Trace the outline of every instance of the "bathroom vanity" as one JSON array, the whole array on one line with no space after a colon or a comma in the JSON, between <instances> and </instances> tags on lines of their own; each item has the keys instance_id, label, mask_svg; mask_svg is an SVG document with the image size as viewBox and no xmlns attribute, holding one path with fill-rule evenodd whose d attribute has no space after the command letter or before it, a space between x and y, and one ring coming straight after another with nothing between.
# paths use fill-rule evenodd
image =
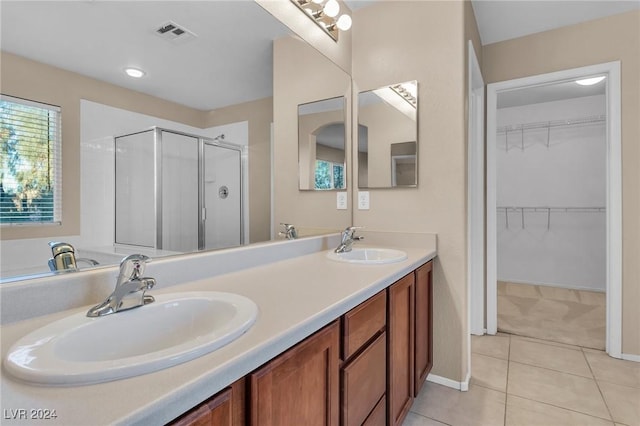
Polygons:
<instances>
[{"instance_id":1,"label":"bathroom vanity","mask_svg":"<svg viewBox=\"0 0 640 426\"><path fill-rule=\"evenodd\" d=\"M430 261L351 310L319 331L196 407L170 424L175 426L200 425L282 425L306 424L355 426L360 425L401 425L432 367L432 261Z\"/></svg>"},{"instance_id":2,"label":"bathroom vanity","mask_svg":"<svg viewBox=\"0 0 640 426\"><path fill-rule=\"evenodd\" d=\"M57 412L48 424L236 424L286 424L289 420L310 418L323 424L385 424L400 424L431 365L431 261L436 255L435 234L404 234L404 239L389 233L365 233L369 246L399 249L406 253L406 260L384 264L356 264L331 260L327 254L340 242L338 235L317 237L158 260L149 264L146 274L158 280L152 295L213 291L234 293L252 299L259 311L254 325L231 343L195 359L150 373L96 384L65 386L46 386L21 382L2 369L2 412L15 413L20 409L48 409ZM1 331L3 359L11 346L23 336L52 322L86 310L113 289L110 279L118 271L105 269L83 279L83 284L64 282L75 278L56 277L57 282L34 284L24 290L13 287L2 288L3 322ZM73 297L75 290L87 298L72 308L67 307L51 312L41 311L57 297ZM30 424L28 419L13 418L9 415L2 424ZM34 311L28 318L10 305L28 306ZM53 297L57 288L63 294ZM366 246L359 242L354 248Z\"/></svg>"}]
</instances>

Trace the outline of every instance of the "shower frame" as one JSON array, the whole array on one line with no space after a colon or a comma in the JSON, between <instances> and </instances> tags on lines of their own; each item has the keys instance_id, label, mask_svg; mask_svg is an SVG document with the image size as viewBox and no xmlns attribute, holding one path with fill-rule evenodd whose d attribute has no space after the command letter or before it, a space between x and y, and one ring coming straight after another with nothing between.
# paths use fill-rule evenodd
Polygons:
<instances>
[{"instance_id":1,"label":"shower frame","mask_svg":"<svg viewBox=\"0 0 640 426\"><path fill-rule=\"evenodd\" d=\"M203 250L205 246L205 232L206 224L204 174L205 170L204 157L205 145L215 146L236 151L238 152L239 164L240 220L240 245L245 245L245 234L244 211L245 207L243 147L232 143L223 142L224 134L211 138L189 133L161 127L155 126L148 129L117 136L113 139L116 152L114 163L114 173L116 181L115 187L116 195L118 190L117 177L117 139L124 137L136 135L152 131L153 139L154 170L153 175L154 185L153 189L154 195L155 239L155 249L163 249L163 211L162 204L163 200L162 163L162 133L166 132L182 136L193 138L197 140L198 166L197 176L198 182L198 204L197 208L198 220L198 250ZM122 243L117 240L118 219L117 210L117 195L114 210L115 223L114 230L114 243L119 244L136 245L128 243Z\"/></svg>"}]
</instances>

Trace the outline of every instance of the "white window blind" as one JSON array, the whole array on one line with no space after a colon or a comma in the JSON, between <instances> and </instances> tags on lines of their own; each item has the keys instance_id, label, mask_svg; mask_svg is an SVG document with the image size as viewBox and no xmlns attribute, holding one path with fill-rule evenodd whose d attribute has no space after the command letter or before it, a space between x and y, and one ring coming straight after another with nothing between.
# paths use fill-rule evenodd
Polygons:
<instances>
[{"instance_id":1,"label":"white window blind","mask_svg":"<svg viewBox=\"0 0 640 426\"><path fill-rule=\"evenodd\" d=\"M0 222L1 226L12 225L44 223L61 223L61 112L59 107L2 95L0 101Z\"/></svg>"}]
</instances>

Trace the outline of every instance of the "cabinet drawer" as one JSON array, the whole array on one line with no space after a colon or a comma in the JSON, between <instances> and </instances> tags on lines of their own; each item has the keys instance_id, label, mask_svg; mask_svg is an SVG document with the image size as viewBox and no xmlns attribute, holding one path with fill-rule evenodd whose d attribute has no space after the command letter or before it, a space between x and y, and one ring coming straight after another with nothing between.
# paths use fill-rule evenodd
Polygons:
<instances>
[{"instance_id":1,"label":"cabinet drawer","mask_svg":"<svg viewBox=\"0 0 640 426\"><path fill-rule=\"evenodd\" d=\"M383 333L361 353L343 368L341 372L342 384L342 422L343 426L361 425L367 418L386 391L386 333Z\"/></svg>"},{"instance_id":2,"label":"cabinet drawer","mask_svg":"<svg viewBox=\"0 0 640 426\"><path fill-rule=\"evenodd\" d=\"M343 334L342 359L346 360L359 350L362 346L379 332L386 324L386 292L382 291L345 314L343 318Z\"/></svg>"},{"instance_id":3,"label":"cabinet drawer","mask_svg":"<svg viewBox=\"0 0 640 426\"><path fill-rule=\"evenodd\" d=\"M369 416L362 425L364 426L386 426L386 397L383 397L378 403Z\"/></svg>"}]
</instances>

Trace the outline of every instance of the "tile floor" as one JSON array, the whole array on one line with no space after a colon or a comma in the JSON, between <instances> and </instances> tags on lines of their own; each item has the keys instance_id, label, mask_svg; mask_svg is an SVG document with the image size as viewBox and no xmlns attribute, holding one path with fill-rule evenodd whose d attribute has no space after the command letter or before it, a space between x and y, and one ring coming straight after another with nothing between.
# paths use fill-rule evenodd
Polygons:
<instances>
[{"instance_id":1,"label":"tile floor","mask_svg":"<svg viewBox=\"0 0 640 426\"><path fill-rule=\"evenodd\" d=\"M462 392L427 381L405 421L403 426L469 425L538 426L640 426L640 363L615 359L598 350L500 333L495 336L472 336L472 377L469 391Z\"/></svg>"},{"instance_id":2,"label":"tile floor","mask_svg":"<svg viewBox=\"0 0 640 426\"><path fill-rule=\"evenodd\" d=\"M498 281L497 287L498 323L498 330L517 335L533 337L545 340L551 340L579 346L602 350L605 348L606 300L605 293L592 291L576 290L530 284L520 284Z\"/></svg>"}]
</instances>

